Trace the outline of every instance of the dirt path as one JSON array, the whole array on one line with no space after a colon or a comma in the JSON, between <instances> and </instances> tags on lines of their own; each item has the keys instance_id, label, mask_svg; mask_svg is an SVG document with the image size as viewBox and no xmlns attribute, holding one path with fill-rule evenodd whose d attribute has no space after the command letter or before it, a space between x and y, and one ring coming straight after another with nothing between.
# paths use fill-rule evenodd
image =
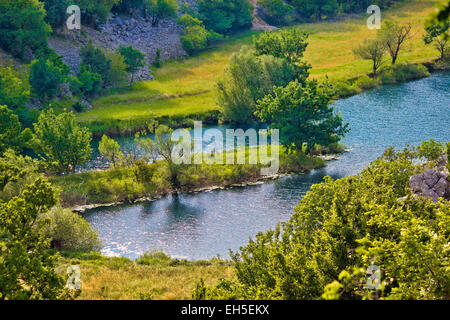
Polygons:
<instances>
[{"instance_id":1,"label":"dirt path","mask_svg":"<svg viewBox=\"0 0 450 320\"><path fill-rule=\"evenodd\" d=\"M253 17L253 25L251 29L252 30L258 31L262 30L265 31L269 31L278 30L279 28L272 26L268 24L260 17L258 15L257 0L250 0L254 6Z\"/></svg>"}]
</instances>

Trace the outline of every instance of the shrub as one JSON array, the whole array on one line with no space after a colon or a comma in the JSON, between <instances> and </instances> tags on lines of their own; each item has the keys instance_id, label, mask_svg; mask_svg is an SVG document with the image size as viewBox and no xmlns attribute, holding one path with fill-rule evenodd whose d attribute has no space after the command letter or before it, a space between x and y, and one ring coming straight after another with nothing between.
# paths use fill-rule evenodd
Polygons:
<instances>
[{"instance_id":1,"label":"shrub","mask_svg":"<svg viewBox=\"0 0 450 320\"><path fill-rule=\"evenodd\" d=\"M262 8L263 12L263 17L265 20L267 22L274 25L282 25L290 23L292 20L292 15L293 7L290 5L284 3L283 0L258 0L258 5Z\"/></svg>"},{"instance_id":2,"label":"shrub","mask_svg":"<svg viewBox=\"0 0 450 320\"><path fill-rule=\"evenodd\" d=\"M112 61L106 57L106 54L101 49L94 46L92 42L89 42L86 46L80 49L81 63L81 67L88 66L90 71L97 74L101 75L103 81L105 86L110 85L110 80L109 80L112 67Z\"/></svg>"},{"instance_id":3,"label":"shrub","mask_svg":"<svg viewBox=\"0 0 450 320\"><path fill-rule=\"evenodd\" d=\"M354 85L359 88L363 90L366 90L371 89L377 86L378 82L374 79L373 79L366 75L364 75L357 79Z\"/></svg>"},{"instance_id":4,"label":"shrub","mask_svg":"<svg viewBox=\"0 0 450 320\"><path fill-rule=\"evenodd\" d=\"M208 33L206 29L202 26L187 26L184 35L179 38L182 44L183 49L189 54L193 54L195 52L206 48L208 44Z\"/></svg>"},{"instance_id":5,"label":"shrub","mask_svg":"<svg viewBox=\"0 0 450 320\"><path fill-rule=\"evenodd\" d=\"M44 0L44 7L46 12L45 21L50 24L53 29L61 27L65 24L67 17L66 11L68 7L72 4L69 0Z\"/></svg>"},{"instance_id":6,"label":"shrub","mask_svg":"<svg viewBox=\"0 0 450 320\"><path fill-rule=\"evenodd\" d=\"M383 70L380 77L380 81L384 84L390 84L412 80L421 78L429 76L430 74L428 70L424 65L418 64L396 64L398 65L389 66Z\"/></svg>"},{"instance_id":7,"label":"shrub","mask_svg":"<svg viewBox=\"0 0 450 320\"><path fill-rule=\"evenodd\" d=\"M80 71L77 77L70 77L70 90L75 94L87 98L91 98L98 94L101 90L102 79L101 75L90 71L88 67L84 66Z\"/></svg>"},{"instance_id":8,"label":"shrub","mask_svg":"<svg viewBox=\"0 0 450 320\"><path fill-rule=\"evenodd\" d=\"M32 88L32 92L40 98L46 98L50 99L54 98L57 93L59 88L64 81L64 76L61 69L48 59L44 58L42 58L33 61L31 65L30 76L29 81Z\"/></svg>"},{"instance_id":9,"label":"shrub","mask_svg":"<svg viewBox=\"0 0 450 320\"><path fill-rule=\"evenodd\" d=\"M212 30L215 32L222 34L227 34L232 33L250 28L252 25L252 12L253 8L249 0L196 0L198 11L198 18L203 21L207 30Z\"/></svg>"},{"instance_id":10,"label":"shrub","mask_svg":"<svg viewBox=\"0 0 450 320\"><path fill-rule=\"evenodd\" d=\"M333 85L336 92L336 96L339 97L347 97L355 95L359 93L360 92L359 88L353 85L346 81L338 81L333 84Z\"/></svg>"},{"instance_id":11,"label":"shrub","mask_svg":"<svg viewBox=\"0 0 450 320\"><path fill-rule=\"evenodd\" d=\"M0 67L0 105L5 105L13 109L25 107L29 99L31 89L28 81L29 77L28 73L20 70L12 66L8 67Z\"/></svg>"},{"instance_id":12,"label":"shrub","mask_svg":"<svg viewBox=\"0 0 450 320\"><path fill-rule=\"evenodd\" d=\"M127 66L127 72L131 73L130 84L132 83L134 79L134 75L140 68L144 67L146 63L145 60L145 54L138 50L133 48L132 46L119 46L118 52L122 55Z\"/></svg>"},{"instance_id":13,"label":"shrub","mask_svg":"<svg viewBox=\"0 0 450 320\"><path fill-rule=\"evenodd\" d=\"M49 223L44 227L44 234L51 239L51 247L61 250L84 252L88 252L101 249L102 246L97 234L86 220L78 214L68 209L64 209L60 207L56 207L46 213L41 215L39 219L48 219Z\"/></svg>"},{"instance_id":14,"label":"shrub","mask_svg":"<svg viewBox=\"0 0 450 320\"><path fill-rule=\"evenodd\" d=\"M146 15L151 17L152 26L156 26L160 20L170 18L176 17L178 8L179 2L178 0L144 0L144 10Z\"/></svg>"},{"instance_id":15,"label":"shrub","mask_svg":"<svg viewBox=\"0 0 450 320\"><path fill-rule=\"evenodd\" d=\"M127 69L127 65L123 56L117 52L107 51L105 54L107 59L111 61L111 68L109 72L108 79L106 80L107 84L115 88L119 88L124 86L127 81L128 76Z\"/></svg>"},{"instance_id":16,"label":"shrub","mask_svg":"<svg viewBox=\"0 0 450 320\"><path fill-rule=\"evenodd\" d=\"M0 1L0 47L15 56L30 62L34 54L32 53L47 49L47 38L51 32L51 27L44 22L45 15L44 4L36 0L18 0L14 1Z\"/></svg>"}]
</instances>

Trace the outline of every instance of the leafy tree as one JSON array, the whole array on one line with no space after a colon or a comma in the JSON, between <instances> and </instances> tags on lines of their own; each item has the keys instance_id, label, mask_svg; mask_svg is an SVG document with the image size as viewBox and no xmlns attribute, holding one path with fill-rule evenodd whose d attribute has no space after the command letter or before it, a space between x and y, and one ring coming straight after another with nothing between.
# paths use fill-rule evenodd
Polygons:
<instances>
[{"instance_id":1,"label":"leafy tree","mask_svg":"<svg viewBox=\"0 0 450 320\"><path fill-rule=\"evenodd\" d=\"M122 159L123 159L123 154L120 150L120 145L113 139L105 135L103 135L99 145L99 151L102 155L102 156L106 158L112 162L114 168L116 168L116 163Z\"/></svg>"},{"instance_id":2,"label":"leafy tree","mask_svg":"<svg viewBox=\"0 0 450 320\"><path fill-rule=\"evenodd\" d=\"M184 35L181 36L180 39L183 49L190 55L197 51L201 50L206 48L208 44L208 32L204 26L187 26Z\"/></svg>"},{"instance_id":3,"label":"leafy tree","mask_svg":"<svg viewBox=\"0 0 450 320\"><path fill-rule=\"evenodd\" d=\"M22 144L21 137L21 125L18 116L15 114L5 106L0 106L0 154L2 154L5 150L10 148L15 149L20 149Z\"/></svg>"},{"instance_id":4,"label":"leafy tree","mask_svg":"<svg viewBox=\"0 0 450 320\"><path fill-rule=\"evenodd\" d=\"M2 66L0 69L0 105L5 105L12 109L16 109L25 107L29 99L31 89L28 80L29 77L27 73L18 69L13 66Z\"/></svg>"},{"instance_id":5,"label":"leafy tree","mask_svg":"<svg viewBox=\"0 0 450 320\"><path fill-rule=\"evenodd\" d=\"M334 17L338 12L339 6L337 0L293 0L292 3L296 7L297 11L301 14L306 18L319 19Z\"/></svg>"},{"instance_id":6,"label":"leafy tree","mask_svg":"<svg viewBox=\"0 0 450 320\"><path fill-rule=\"evenodd\" d=\"M101 75L103 82L104 86L110 85L110 80L109 80L112 67L112 61L106 57L106 55L100 48L96 48L91 41L87 45L80 49L80 55L82 59L81 62L81 66L89 66L89 71Z\"/></svg>"},{"instance_id":7,"label":"leafy tree","mask_svg":"<svg viewBox=\"0 0 450 320\"><path fill-rule=\"evenodd\" d=\"M75 4L79 6L82 12L82 23L91 26L95 27L105 22L106 22L108 16L110 12L114 5L118 4L120 0L98 0L94 1L90 0L75 0L70 4Z\"/></svg>"},{"instance_id":8,"label":"leafy tree","mask_svg":"<svg viewBox=\"0 0 450 320\"><path fill-rule=\"evenodd\" d=\"M283 59L267 55L257 56L255 52L247 47L242 47L240 52L232 54L229 64L225 69L223 77L217 82L218 94L218 101L221 108L222 115L225 121L239 123L250 123L255 119L254 114L257 101L273 91L273 86L284 86L294 79L299 77L297 69Z\"/></svg>"},{"instance_id":9,"label":"leafy tree","mask_svg":"<svg viewBox=\"0 0 450 320\"><path fill-rule=\"evenodd\" d=\"M60 87L64 81L64 76L61 69L53 64L49 59L43 58L37 59L39 60L34 60L31 64L29 81L32 89L32 92L40 98L45 99L50 99L55 97Z\"/></svg>"},{"instance_id":10,"label":"leafy tree","mask_svg":"<svg viewBox=\"0 0 450 320\"><path fill-rule=\"evenodd\" d=\"M426 25L425 29L426 33L423 38L426 45L433 43L435 47L439 50L440 54L440 60L445 60L446 56L448 52L448 39L444 35L449 31L450 22L446 22L443 26L436 24L432 24Z\"/></svg>"},{"instance_id":11,"label":"leafy tree","mask_svg":"<svg viewBox=\"0 0 450 320\"><path fill-rule=\"evenodd\" d=\"M118 50L120 54L124 57L124 60L128 67L127 66L127 71L131 74L130 85L134 80L134 75L140 68L144 67L146 63L145 60L145 54L138 50L133 48L132 46L120 46Z\"/></svg>"},{"instance_id":12,"label":"leafy tree","mask_svg":"<svg viewBox=\"0 0 450 320\"><path fill-rule=\"evenodd\" d=\"M126 83L128 74L127 73L127 64L126 64L123 56L117 52L107 51L106 54L106 58L111 61L111 67L107 81L108 84L115 88L120 88Z\"/></svg>"},{"instance_id":13,"label":"leafy tree","mask_svg":"<svg viewBox=\"0 0 450 320\"><path fill-rule=\"evenodd\" d=\"M141 9L143 8L144 0L120 0L112 9L112 11L118 13L122 13L129 14L131 9Z\"/></svg>"},{"instance_id":14,"label":"leafy tree","mask_svg":"<svg viewBox=\"0 0 450 320\"><path fill-rule=\"evenodd\" d=\"M67 12L66 14L67 9L73 2L66 0L46 0L42 2L44 2L44 6L46 13L45 21L54 29L61 27L66 23L67 17Z\"/></svg>"},{"instance_id":15,"label":"leafy tree","mask_svg":"<svg viewBox=\"0 0 450 320\"><path fill-rule=\"evenodd\" d=\"M232 33L250 28L252 25L252 15L253 7L249 0L195 0L198 8L198 18L203 21L207 30L212 30L215 32L222 34L227 34Z\"/></svg>"},{"instance_id":16,"label":"leafy tree","mask_svg":"<svg viewBox=\"0 0 450 320\"><path fill-rule=\"evenodd\" d=\"M406 42L409 38L411 30L411 25L407 25L401 26L397 23L391 20L384 20L380 30L378 31L377 36L384 45L391 57L393 66L396 63L399 53L402 47Z\"/></svg>"},{"instance_id":17,"label":"leafy tree","mask_svg":"<svg viewBox=\"0 0 450 320\"><path fill-rule=\"evenodd\" d=\"M448 299L450 275L448 271L449 264L447 247L450 239L450 207L447 199L435 204L425 198L413 196L409 186L409 178L421 169L422 165L416 162L415 149L407 149L399 153L390 147L382 156L356 176L347 177L334 181L328 176L323 183L314 185L300 202L289 222L281 224L274 229L259 234L237 253L232 254L237 280L234 284L223 282L214 288L208 288L202 295L207 298L264 299L364 299ZM366 270L373 264L379 266L382 273L381 290L370 291L366 285Z\"/></svg>"},{"instance_id":18,"label":"leafy tree","mask_svg":"<svg viewBox=\"0 0 450 320\"><path fill-rule=\"evenodd\" d=\"M28 61L32 59L33 52L47 49L47 38L51 31L51 27L44 22L45 12L43 3L36 0L5 0L0 2L0 47L15 56Z\"/></svg>"},{"instance_id":19,"label":"leafy tree","mask_svg":"<svg viewBox=\"0 0 450 320\"><path fill-rule=\"evenodd\" d=\"M101 90L102 82L102 78L100 74L92 72L87 65L82 66L79 74L75 77L70 77L70 89L74 94L79 95L85 98L89 98L93 97L98 94Z\"/></svg>"},{"instance_id":20,"label":"leafy tree","mask_svg":"<svg viewBox=\"0 0 450 320\"><path fill-rule=\"evenodd\" d=\"M426 23L427 26L437 25L440 29L445 29L447 24L449 23L450 8L450 4L448 1L444 2L437 3L435 12L431 14L429 18ZM443 39L448 40L449 36L449 32L444 32L442 35Z\"/></svg>"},{"instance_id":21,"label":"leafy tree","mask_svg":"<svg viewBox=\"0 0 450 320\"><path fill-rule=\"evenodd\" d=\"M276 32L265 32L262 34L253 38L255 48L257 55L271 55L275 57L286 59L291 64L299 68L299 73L306 78L308 77L308 71L311 67L309 65L302 61L303 56L308 44L307 40L308 34L298 28L290 28L288 29L283 29Z\"/></svg>"},{"instance_id":22,"label":"leafy tree","mask_svg":"<svg viewBox=\"0 0 450 320\"><path fill-rule=\"evenodd\" d=\"M179 1L177 0L144 0L145 14L151 17L152 26L156 26L160 20L169 18L173 18L177 16Z\"/></svg>"},{"instance_id":23,"label":"leafy tree","mask_svg":"<svg viewBox=\"0 0 450 320\"><path fill-rule=\"evenodd\" d=\"M90 159L91 153L91 135L88 129L77 124L75 120L75 116L72 112L68 113L63 113L56 115L52 109L46 111L42 111L37 122L34 125L34 147L35 152L44 158L50 165L54 165L58 171L67 173L74 172L77 166L83 164Z\"/></svg>"},{"instance_id":24,"label":"leafy tree","mask_svg":"<svg viewBox=\"0 0 450 320\"><path fill-rule=\"evenodd\" d=\"M377 76L377 72L384 62L383 60L384 56L386 50L384 42L377 40L371 40L367 39L356 48L353 51L356 56L361 58L365 60L372 60L373 79Z\"/></svg>"},{"instance_id":25,"label":"leafy tree","mask_svg":"<svg viewBox=\"0 0 450 320\"><path fill-rule=\"evenodd\" d=\"M0 241L0 300L25 300L62 299L70 297L65 287L64 279L55 272L56 261L57 257L48 252L49 240L43 235L42 230L45 221L37 222L38 216L53 207L57 202L54 191L48 182L39 177L32 185L27 186L20 197L16 197L5 203L0 203Z\"/></svg>"},{"instance_id":26,"label":"leafy tree","mask_svg":"<svg viewBox=\"0 0 450 320\"><path fill-rule=\"evenodd\" d=\"M290 4L285 4L283 0L258 0L258 5L262 8L263 12L263 18L269 23L275 25L281 25L289 23L292 19L292 14L293 8Z\"/></svg>"},{"instance_id":27,"label":"leafy tree","mask_svg":"<svg viewBox=\"0 0 450 320\"><path fill-rule=\"evenodd\" d=\"M280 129L280 142L291 152L301 151L305 143L310 150L316 145L327 146L340 140L348 130L347 129L348 125L344 125L340 115L335 115L333 108L329 105L333 93L327 87L319 86L316 81L307 81L305 85L297 81L293 81L285 87L279 87L274 89L273 95L267 95L262 100L258 101L256 115L264 122L271 123L271 128Z\"/></svg>"}]
</instances>

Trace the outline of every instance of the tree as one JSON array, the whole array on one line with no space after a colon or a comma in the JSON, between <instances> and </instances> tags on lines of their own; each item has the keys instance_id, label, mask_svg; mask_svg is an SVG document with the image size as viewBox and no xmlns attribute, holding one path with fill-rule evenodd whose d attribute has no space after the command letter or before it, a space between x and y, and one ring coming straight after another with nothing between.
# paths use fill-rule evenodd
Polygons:
<instances>
[{"instance_id":1,"label":"tree","mask_svg":"<svg viewBox=\"0 0 450 320\"><path fill-rule=\"evenodd\" d=\"M204 26L186 26L184 33L180 38L181 43L184 50L190 55L197 51L201 50L206 48L208 44L208 32Z\"/></svg>"},{"instance_id":2,"label":"tree","mask_svg":"<svg viewBox=\"0 0 450 320\"><path fill-rule=\"evenodd\" d=\"M440 60L445 60L446 55L448 50L448 39L444 35L448 32L450 24L448 21L443 26L436 24L432 24L426 25L425 29L426 33L423 38L426 45L428 45L434 42L434 46L439 50L440 54Z\"/></svg>"},{"instance_id":3,"label":"tree","mask_svg":"<svg viewBox=\"0 0 450 320\"><path fill-rule=\"evenodd\" d=\"M253 7L249 0L196 0L198 11L198 18L204 23L207 30L212 30L215 32L222 34L228 34L251 28L253 19L252 15Z\"/></svg>"},{"instance_id":4,"label":"tree","mask_svg":"<svg viewBox=\"0 0 450 320\"><path fill-rule=\"evenodd\" d=\"M134 74L141 68L145 66L145 54L138 50L133 48L132 46L120 46L118 50L120 54L124 57L125 62L127 65L127 71L131 74L130 85L134 80Z\"/></svg>"},{"instance_id":5,"label":"tree","mask_svg":"<svg viewBox=\"0 0 450 320\"><path fill-rule=\"evenodd\" d=\"M274 32L265 32L262 34L253 38L255 48L257 55L271 55L275 57L286 59L291 64L295 66L299 69L299 73L306 79L309 75L308 71L311 67L301 60L308 45L307 38L308 40L308 34L298 28L290 28L288 29L284 29Z\"/></svg>"},{"instance_id":6,"label":"tree","mask_svg":"<svg viewBox=\"0 0 450 320\"><path fill-rule=\"evenodd\" d=\"M79 74L75 77L70 77L70 88L73 93L81 96L85 98L91 98L98 94L101 90L102 82L102 78L100 74L92 72L89 66L83 65L80 70Z\"/></svg>"},{"instance_id":7,"label":"tree","mask_svg":"<svg viewBox=\"0 0 450 320\"><path fill-rule=\"evenodd\" d=\"M0 154L2 154L6 149L10 148L15 149L20 148L19 144L21 132L21 125L18 116L15 114L5 106L0 106Z\"/></svg>"},{"instance_id":8,"label":"tree","mask_svg":"<svg viewBox=\"0 0 450 320\"><path fill-rule=\"evenodd\" d=\"M282 25L290 22L292 18L292 14L293 8L292 6L284 3L283 0L258 0L258 4L263 10L263 17L268 23L276 25Z\"/></svg>"},{"instance_id":9,"label":"tree","mask_svg":"<svg viewBox=\"0 0 450 320\"><path fill-rule=\"evenodd\" d=\"M30 76L29 80L33 93L37 95L39 98L46 99L51 99L55 97L60 87L64 81L64 76L60 68L56 66L49 59L43 58L37 59L39 60L34 60L31 64Z\"/></svg>"},{"instance_id":10,"label":"tree","mask_svg":"<svg viewBox=\"0 0 450 320\"><path fill-rule=\"evenodd\" d=\"M110 77L112 66L112 61L106 57L106 55L100 48L96 48L91 41L87 45L80 49L81 63L81 67L88 66L88 70L93 73L101 75L104 87L110 85Z\"/></svg>"},{"instance_id":11,"label":"tree","mask_svg":"<svg viewBox=\"0 0 450 320\"><path fill-rule=\"evenodd\" d=\"M73 3L68 0L44 0L44 7L46 12L45 21L54 29L62 27L66 22L67 18L67 14L66 12L68 7Z\"/></svg>"},{"instance_id":12,"label":"tree","mask_svg":"<svg viewBox=\"0 0 450 320\"><path fill-rule=\"evenodd\" d=\"M156 26L160 20L169 18L173 18L177 16L179 1L177 0L144 0L144 6L145 14L151 17L152 26Z\"/></svg>"},{"instance_id":13,"label":"tree","mask_svg":"<svg viewBox=\"0 0 450 320\"><path fill-rule=\"evenodd\" d=\"M391 20L385 20L382 25L381 29L378 31L377 36L384 45L391 57L393 66L396 63L399 53L402 47L406 42L409 38L409 35L411 31L411 26L410 24L402 26Z\"/></svg>"},{"instance_id":14,"label":"tree","mask_svg":"<svg viewBox=\"0 0 450 320\"><path fill-rule=\"evenodd\" d=\"M235 53L231 56L229 64L225 69L223 77L217 82L218 96L218 101L224 121L247 124L252 122L255 118L254 114L257 101L273 91L273 86L284 86L294 79L299 77L298 70L286 60L268 55L257 56L255 51L243 46L239 52Z\"/></svg>"},{"instance_id":15,"label":"tree","mask_svg":"<svg viewBox=\"0 0 450 320\"><path fill-rule=\"evenodd\" d=\"M379 40L371 40L367 39L356 48L353 51L356 56L361 58L365 60L372 60L373 79L377 76L377 72L379 68L383 65L384 61L383 60L386 49L384 43Z\"/></svg>"},{"instance_id":16,"label":"tree","mask_svg":"<svg viewBox=\"0 0 450 320\"><path fill-rule=\"evenodd\" d=\"M107 51L106 54L106 58L111 61L111 68L109 72L109 76L107 81L112 87L116 88L120 88L126 83L127 79L127 64L126 64L123 56L117 52Z\"/></svg>"},{"instance_id":17,"label":"tree","mask_svg":"<svg viewBox=\"0 0 450 320\"><path fill-rule=\"evenodd\" d=\"M41 231L44 226L45 221L37 222L38 216L53 207L57 201L54 191L48 182L39 177L32 185L27 186L21 195L12 199L6 203L0 203L0 241L0 300L44 300L64 299L70 297L66 289L64 279L55 272L56 260L57 256L52 255L48 250L49 242Z\"/></svg>"},{"instance_id":18,"label":"tree","mask_svg":"<svg viewBox=\"0 0 450 320\"><path fill-rule=\"evenodd\" d=\"M410 177L423 169L422 163L418 162L413 148L398 152L389 147L382 156L357 175L336 180L326 177L324 182L313 186L298 204L289 222L278 225L275 229L259 234L236 253L232 254L232 259L235 263L236 282L221 283L215 288L208 289L201 296L223 299L288 299L313 300L322 298L329 299L404 299L408 300L423 299L448 299L450 292L449 284L450 278L447 246L450 240L450 204L447 199L435 204L426 198L413 196L409 186ZM376 291L368 290L366 272L371 265L377 265L382 272L381 289Z\"/></svg>"},{"instance_id":19,"label":"tree","mask_svg":"<svg viewBox=\"0 0 450 320\"><path fill-rule=\"evenodd\" d=\"M78 5L83 13L81 17L83 24L91 26L96 27L101 24L105 23L110 12L113 7L121 1L119 0L98 0L94 1L90 0L74 0L74 4Z\"/></svg>"},{"instance_id":20,"label":"tree","mask_svg":"<svg viewBox=\"0 0 450 320\"><path fill-rule=\"evenodd\" d=\"M449 21L450 9L450 5L449 1L445 1L437 4L435 12L431 14L429 18L426 22L426 25L430 26L435 25L439 26L441 28L445 28ZM449 36L449 32L447 31L442 34L442 36L444 40L448 40Z\"/></svg>"},{"instance_id":21,"label":"tree","mask_svg":"<svg viewBox=\"0 0 450 320\"><path fill-rule=\"evenodd\" d=\"M83 164L90 159L91 153L91 135L88 129L77 124L75 119L75 115L71 112L67 112L56 115L52 109L46 111L42 111L37 122L34 126L33 148L37 154L44 158L49 165L54 165L58 171L68 173L75 172L77 166Z\"/></svg>"},{"instance_id":22,"label":"tree","mask_svg":"<svg viewBox=\"0 0 450 320\"><path fill-rule=\"evenodd\" d=\"M28 62L32 60L33 53L38 51L47 49L47 38L51 32L51 27L44 22L45 15L44 4L36 0L17 0L13 1L9 0L0 2L0 47L17 57L23 59Z\"/></svg>"},{"instance_id":23,"label":"tree","mask_svg":"<svg viewBox=\"0 0 450 320\"><path fill-rule=\"evenodd\" d=\"M300 14L304 17L308 19L312 18L313 19L320 19L334 17L338 13L339 7L337 0L313 0L315 1L307 0L293 0L292 2L295 7Z\"/></svg>"},{"instance_id":24,"label":"tree","mask_svg":"<svg viewBox=\"0 0 450 320\"><path fill-rule=\"evenodd\" d=\"M114 168L116 168L116 163L122 159L123 159L123 154L120 150L120 145L113 139L105 135L103 135L99 145L99 151L102 155L102 156L106 158L112 162Z\"/></svg>"},{"instance_id":25,"label":"tree","mask_svg":"<svg viewBox=\"0 0 450 320\"><path fill-rule=\"evenodd\" d=\"M12 109L16 109L25 107L30 97L30 90L31 90L28 79L29 77L28 73L20 70L13 66L6 67L4 66L0 68L0 105L5 105Z\"/></svg>"},{"instance_id":26,"label":"tree","mask_svg":"<svg viewBox=\"0 0 450 320\"><path fill-rule=\"evenodd\" d=\"M273 94L266 95L263 99L258 101L256 114L263 122L271 124L269 128L280 129L280 142L291 152L297 152L302 150L305 143L310 151L316 145L327 146L340 140L348 130L348 124L344 125L340 115L335 115L333 107L329 106L333 94L328 87L321 86L315 81L307 81L305 85L296 80L283 87L275 88Z\"/></svg>"}]
</instances>

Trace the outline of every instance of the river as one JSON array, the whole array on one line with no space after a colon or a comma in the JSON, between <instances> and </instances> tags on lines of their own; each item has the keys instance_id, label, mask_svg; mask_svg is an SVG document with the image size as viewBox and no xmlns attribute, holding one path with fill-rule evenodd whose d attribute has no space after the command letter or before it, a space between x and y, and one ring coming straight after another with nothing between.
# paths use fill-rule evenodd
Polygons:
<instances>
[{"instance_id":1,"label":"river","mask_svg":"<svg viewBox=\"0 0 450 320\"><path fill-rule=\"evenodd\" d=\"M336 109L350 125L351 130L345 138L343 142L350 151L342 155L339 160L329 162L326 168L299 175L289 176L257 186L214 191L195 194L182 194L177 197L169 196L154 202L95 209L86 212L84 216L98 233L104 244L102 253L108 256L125 256L133 259L146 251L161 250L174 257L189 259L207 259L219 255L227 259L229 249L236 250L259 232L275 227L278 222L287 221L301 198L310 188L312 184L320 183L326 175L336 178L356 174L382 153L387 146L403 147L407 144L418 144L423 140L433 139L443 142L450 141L450 73L440 73L427 78L397 85L379 87L359 95L337 101L334 105Z\"/></svg>"}]
</instances>

